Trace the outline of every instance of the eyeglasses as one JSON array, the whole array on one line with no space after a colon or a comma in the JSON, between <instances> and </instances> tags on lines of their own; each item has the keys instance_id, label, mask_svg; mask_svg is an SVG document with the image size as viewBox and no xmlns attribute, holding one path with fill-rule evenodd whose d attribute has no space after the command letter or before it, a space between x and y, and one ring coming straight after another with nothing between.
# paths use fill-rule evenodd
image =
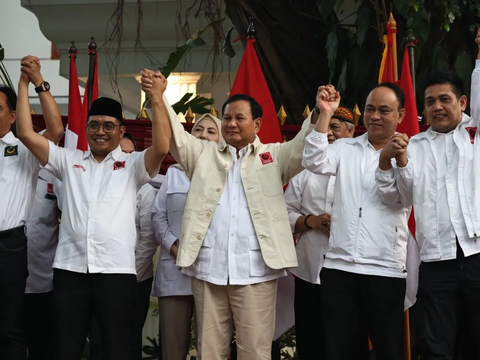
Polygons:
<instances>
[{"instance_id":1,"label":"eyeglasses","mask_svg":"<svg viewBox=\"0 0 480 360\"><path fill-rule=\"evenodd\" d=\"M116 125L110 122L107 122L103 124L100 124L96 122L89 122L86 127L88 131L93 133L97 132L102 126L104 132L107 133L111 133L116 129L114 128L119 127L122 125Z\"/></svg>"}]
</instances>

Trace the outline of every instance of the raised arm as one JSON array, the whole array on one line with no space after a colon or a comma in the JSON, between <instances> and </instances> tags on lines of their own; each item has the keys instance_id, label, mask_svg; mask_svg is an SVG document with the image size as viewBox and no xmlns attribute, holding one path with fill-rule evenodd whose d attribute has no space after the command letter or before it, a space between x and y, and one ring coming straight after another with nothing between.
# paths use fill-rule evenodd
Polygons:
<instances>
[{"instance_id":1,"label":"raised arm","mask_svg":"<svg viewBox=\"0 0 480 360\"><path fill-rule=\"evenodd\" d=\"M64 131L64 128L62 123L61 114L58 106L50 91L44 88L44 90L38 93L39 98L45 123L46 123L46 129L42 136L55 143L58 143L63 135ZM22 72L27 74L30 82L37 88L41 87L45 82L41 73L40 61L37 57L29 55L25 57L21 60Z\"/></svg>"},{"instance_id":2,"label":"raised arm","mask_svg":"<svg viewBox=\"0 0 480 360\"><path fill-rule=\"evenodd\" d=\"M152 90L154 90L157 84L155 79L164 76L157 72L152 79L150 76L142 76L142 89L149 95L150 99L146 107L146 110L152 120L158 122L162 125L162 129L169 130L168 136L164 136L163 141L170 141L170 151L172 155L185 171L188 177L191 178L198 158L206 145L208 141L198 139L186 132L173 109L168 103L163 93L165 89L164 88L160 97L158 93L152 95ZM154 72L150 70L144 70L152 73Z\"/></svg>"},{"instance_id":3,"label":"raised arm","mask_svg":"<svg viewBox=\"0 0 480 360\"><path fill-rule=\"evenodd\" d=\"M36 133L33 128L32 118L30 112L29 96L28 92L29 80L28 75L22 71L18 87L17 110L17 121L16 119L17 136L34 155L42 166L44 166L48 163L49 151L49 143L46 137L43 136Z\"/></svg>"},{"instance_id":4,"label":"raised arm","mask_svg":"<svg viewBox=\"0 0 480 360\"><path fill-rule=\"evenodd\" d=\"M340 103L340 95L331 84L326 86L320 86L317 93L316 104L320 112L317 119L315 129L306 139L302 163L305 168L316 174L331 175L335 175L339 164L339 155L336 142L330 147L328 143L328 129L331 117L333 116Z\"/></svg>"},{"instance_id":5,"label":"raised arm","mask_svg":"<svg viewBox=\"0 0 480 360\"><path fill-rule=\"evenodd\" d=\"M470 105L470 109L471 117L478 123L480 123L480 30L478 30L475 41L476 41L478 49L477 59L475 63L475 67L472 73L471 82Z\"/></svg>"},{"instance_id":6,"label":"raised arm","mask_svg":"<svg viewBox=\"0 0 480 360\"><path fill-rule=\"evenodd\" d=\"M151 175L156 171L165 157L168 153L171 136L171 128L167 121L165 121L166 111L163 102L163 95L167 85L167 80L158 72L159 76L155 76L153 71L145 69L145 70L141 72L142 78L142 88L145 91L143 84L143 79L149 79L152 85L148 90L149 95L153 106L153 116L151 117L152 125L152 145L146 150L145 157L145 165L147 172Z\"/></svg>"}]
</instances>

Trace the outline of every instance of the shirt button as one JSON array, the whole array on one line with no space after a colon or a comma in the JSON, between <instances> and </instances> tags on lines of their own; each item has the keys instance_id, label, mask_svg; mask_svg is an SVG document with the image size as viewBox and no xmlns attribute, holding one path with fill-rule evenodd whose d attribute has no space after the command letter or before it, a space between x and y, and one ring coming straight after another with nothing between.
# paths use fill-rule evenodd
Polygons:
<instances>
[{"instance_id":1,"label":"shirt button","mask_svg":"<svg viewBox=\"0 0 480 360\"><path fill-rule=\"evenodd\" d=\"M207 214L207 217L211 217L212 213L211 212L207 212L206 216Z\"/></svg>"},{"instance_id":2,"label":"shirt button","mask_svg":"<svg viewBox=\"0 0 480 360\"><path fill-rule=\"evenodd\" d=\"M217 188L216 191L219 192L221 191L221 188Z\"/></svg>"},{"instance_id":3,"label":"shirt button","mask_svg":"<svg viewBox=\"0 0 480 360\"><path fill-rule=\"evenodd\" d=\"M197 235L197 239L200 240L202 239L202 236L201 235Z\"/></svg>"}]
</instances>

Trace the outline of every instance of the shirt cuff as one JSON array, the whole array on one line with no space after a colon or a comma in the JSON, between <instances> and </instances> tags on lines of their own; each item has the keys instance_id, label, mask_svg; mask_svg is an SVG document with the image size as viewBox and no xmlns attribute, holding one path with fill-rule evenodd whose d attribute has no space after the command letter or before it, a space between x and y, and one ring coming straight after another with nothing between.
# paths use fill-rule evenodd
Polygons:
<instances>
[{"instance_id":1,"label":"shirt cuff","mask_svg":"<svg viewBox=\"0 0 480 360\"><path fill-rule=\"evenodd\" d=\"M289 219L291 227L292 234L296 233L295 232L295 226L298 219L302 214L291 212L293 213L289 213Z\"/></svg>"},{"instance_id":2,"label":"shirt cuff","mask_svg":"<svg viewBox=\"0 0 480 360\"><path fill-rule=\"evenodd\" d=\"M412 168L410 159L409 158L407 165L403 167L397 167L397 170L400 175L404 177L411 178L412 178Z\"/></svg>"},{"instance_id":3,"label":"shirt cuff","mask_svg":"<svg viewBox=\"0 0 480 360\"><path fill-rule=\"evenodd\" d=\"M310 139L320 142L322 144L328 144L328 134L319 132L314 129L313 129L309 135L308 134L307 138Z\"/></svg>"},{"instance_id":4,"label":"shirt cuff","mask_svg":"<svg viewBox=\"0 0 480 360\"><path fill-rule=\"evenodd\" d=\"M170 254L170 251L172 246L178 239L171 233L170 232L164 240L163 243L164 250L168 251L168 254Z\"/></svg>"},{"instance_id":5,"label":"shirt cuff","mask_svg":"<svg viewBox=\"0 0 480 360\"><path fill-rule=\"evenodd\" d=\"M393 167L387 170L383 170L379 168L377 168L376 173L376 177L378 180L385 181L391 181L394 179L395 175L395 173Z\"/></svg>"}]
</instances>

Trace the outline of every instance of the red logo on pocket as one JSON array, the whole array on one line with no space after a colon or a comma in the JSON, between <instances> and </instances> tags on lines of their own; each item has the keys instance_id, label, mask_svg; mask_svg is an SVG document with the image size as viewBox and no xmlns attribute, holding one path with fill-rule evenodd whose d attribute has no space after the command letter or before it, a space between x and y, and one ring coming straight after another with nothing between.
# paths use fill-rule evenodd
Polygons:
<instances>
[{"instance_id":1,"label":"red logo on pocket","mask_svg":"<svg viewBox=\"0 0 480 360\"><path fill-rule=\"evenodd\" d=\"M114 164L113 169L114 171L117 170L124 168L125 168L125 161L116 161Z\"/></svg>"},{"instance_id":2,"label":"red logo on pocket","mask_svg":"<svg viewBox=\"0 0 480 360\"><path fill-rule=\"evenodd\" d=\"M259 154L261 161L263 165L268 164L273 162L273 159L270 153L271 152L265 152L267 153L263 153Z\"/></svg>"},{"instance_id":3,"label":"red logo on pocket","mask_svg":"<svg viewBox=\"0 0 480 360\"><path fill-rule=\"evenodd\" d=\"M47 183L47 193L49 194L53 194L54 192L54 185L51 183Z\"/></svg>"},{"instance_id":4,"label":"red logo on pocket","mask_svg":"<svg viewBox=\"0 0 480 360\"><path fill-rule=\"evenodd\" d=\"M470 137L471 144L474 144L474 141L476 133L477 127L467 127L465 128L468 133Z\"/></svg>"},{"instance_id":5,"label":"red logo on pocket","mask_svg":"<svg viewBox=\"0 0 480 360\"><path fill-rule=\"evenodd\" d=\"M82 165L75 164L74 163L73 168L77 168L81 169L85 172L86 170L84 166Z\"/></svg>"}]
</instances>

